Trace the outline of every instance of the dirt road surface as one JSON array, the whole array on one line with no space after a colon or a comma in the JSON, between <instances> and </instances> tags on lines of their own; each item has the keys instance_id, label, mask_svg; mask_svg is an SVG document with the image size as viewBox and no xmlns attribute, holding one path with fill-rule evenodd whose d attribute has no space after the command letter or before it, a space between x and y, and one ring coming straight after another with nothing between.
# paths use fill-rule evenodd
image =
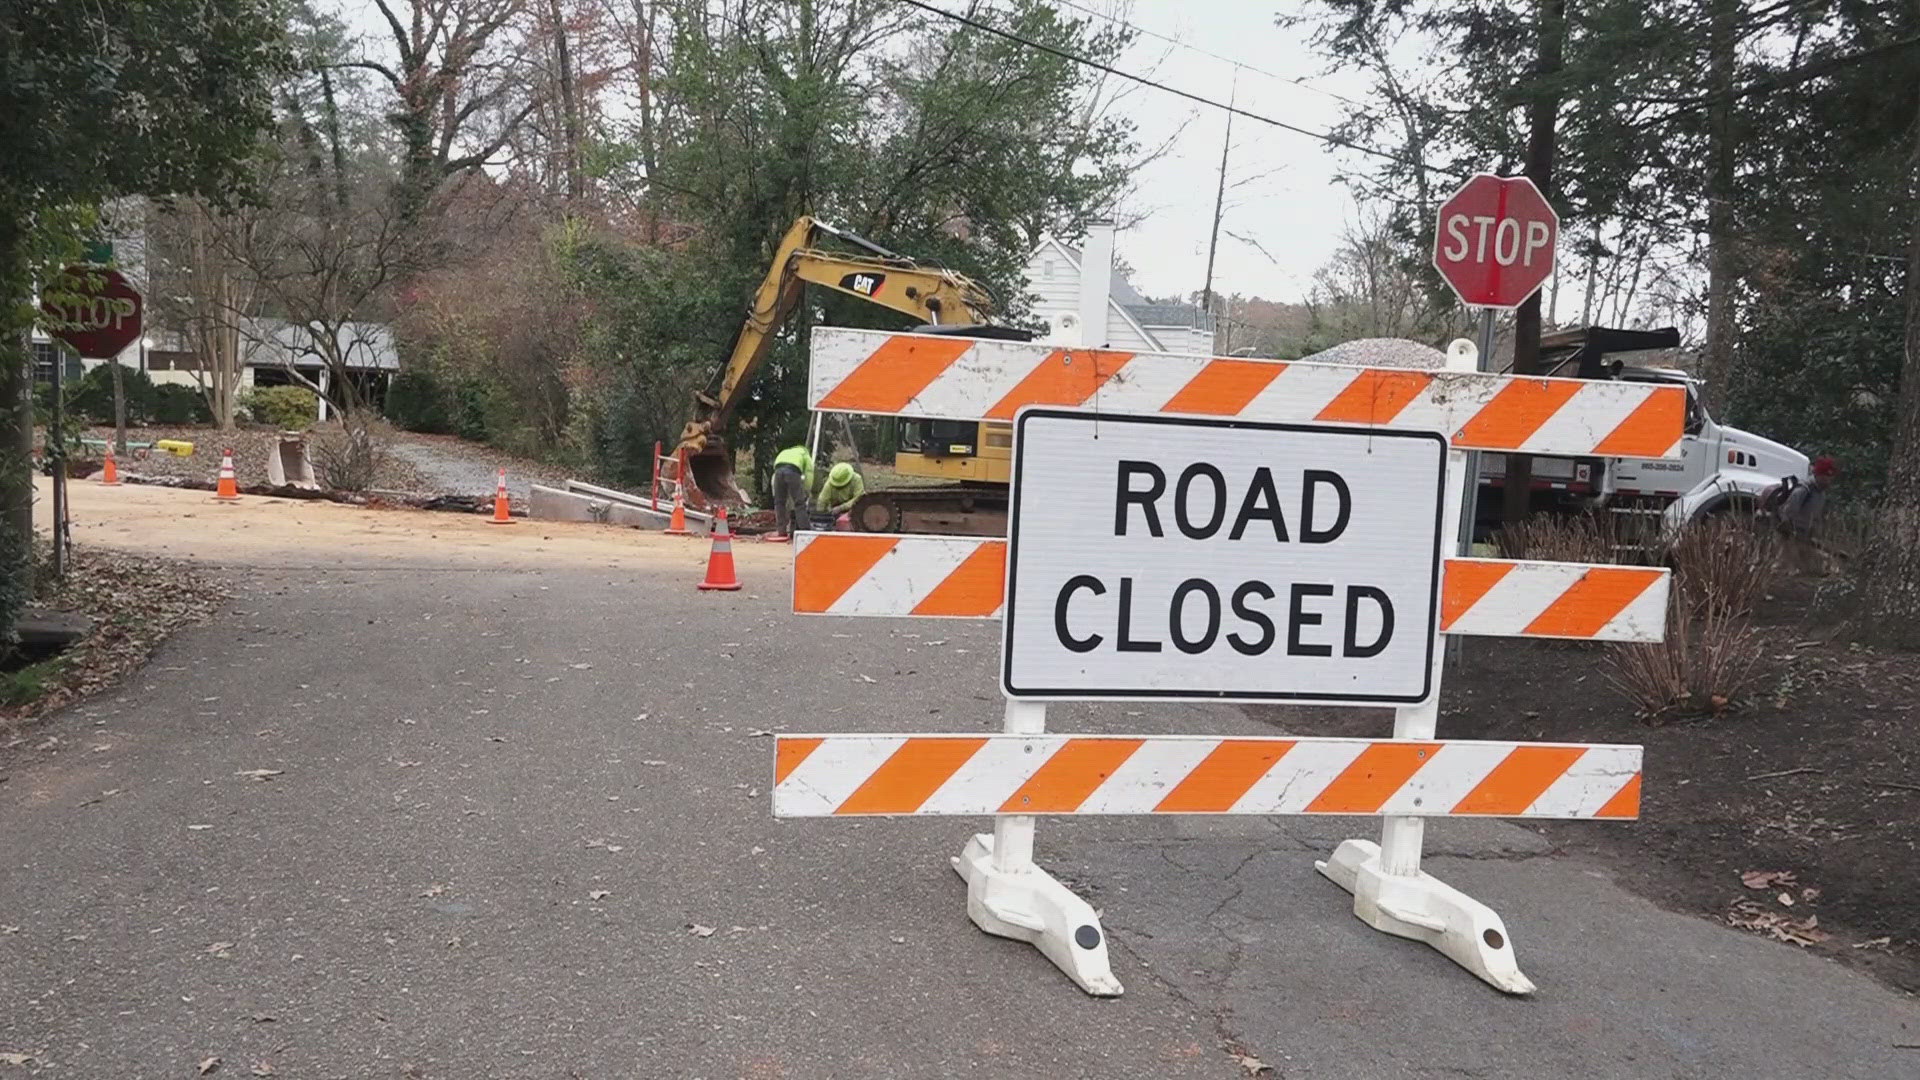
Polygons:
<instances>
[{"instance_id":1,"label":"dirt road surface","mask_svg":"<svg viewBox=\"0 0 1920 1080\"><path fill-rule=\"evenodd\" d=\"M477 518L258 500L218 507L202 493L75 486L76 540L204 559L232 582L236 599L219 621L181 634L123 688L44 721L0 761L0 1048L0 1075L173 1078L217 1057L221 1075L337 1078L1019 1078L1728 1077L1912 1078L1920 1064L1920 1007L1855 970L1642 901L1532 832L1493 821L1433 824L1427 869L1503 912L1537 997L1505 999L1424 946L1369 931L1311 864L1342 836L1375 834L1375 823L1342 819L1044 820L1039 858L1103 909L1125 997L1086 999L1030 946L984 936L965 919L962 886L946 864L976 823L951 820L774 821L767 811L772 731L984 731L998 725L995 624L798 618L789 614L785 548L739 542L740 593L696 592L706 544L592 525L487 525ZM1060 705L1049 717L1061 731L1271 733L1235 709L1110 703Z\"/></svg>"}]
</instances>

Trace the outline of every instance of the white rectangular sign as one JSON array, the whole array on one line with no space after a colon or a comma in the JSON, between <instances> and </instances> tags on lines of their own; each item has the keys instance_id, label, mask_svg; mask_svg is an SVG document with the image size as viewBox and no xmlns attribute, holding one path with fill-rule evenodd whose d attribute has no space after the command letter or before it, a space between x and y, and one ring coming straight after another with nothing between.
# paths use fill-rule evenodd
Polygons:
<instances>
[{"instance_id":1,"label":"white rectangular sign","mask_svg":"<svg viewBox=\"0 0 1920 1080\"><path fill-rule=\"evenodd\" d=\"M1349 704L1407 704L1426 700L1432 689L1446 440L1437 433L1026 408L1017 417L1002 662L1003 691L1014 698L1286 700Z\"/></svg>"}]
</instances>

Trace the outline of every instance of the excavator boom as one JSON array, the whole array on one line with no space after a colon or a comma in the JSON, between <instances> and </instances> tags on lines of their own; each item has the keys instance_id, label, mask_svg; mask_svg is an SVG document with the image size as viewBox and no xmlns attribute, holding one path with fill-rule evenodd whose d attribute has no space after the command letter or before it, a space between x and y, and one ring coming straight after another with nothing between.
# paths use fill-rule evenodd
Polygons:
<instances>
[{"instance_id":1,"label":"excavator boom","mask_svg":"<svg viewBox=\"0 0 1920 1080\"><path fill-rule=\"evenodd\" d=\"M705 389L695 395L693 415L684 428L678 445L687 453L695 485L711 499L736 497L731 456L723 440L727 423L764 360L778 330L799 302L808 283L829 288L898 311L928 325L990 322L994 300L984 288L959 273L920 265L858 236L803 216L784 235L728 355ZM858 254L825 250L815 246L826 235L861 249Z\"/></svg>"}]
</instances>

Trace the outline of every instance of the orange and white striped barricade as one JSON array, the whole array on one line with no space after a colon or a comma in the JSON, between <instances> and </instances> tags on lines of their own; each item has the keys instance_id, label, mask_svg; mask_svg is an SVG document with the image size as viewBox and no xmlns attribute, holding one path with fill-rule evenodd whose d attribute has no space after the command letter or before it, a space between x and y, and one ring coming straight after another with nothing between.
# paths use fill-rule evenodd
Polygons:
<instances>
[{"instance_id":1,"label":"orange and white striped barricade","mask_svg":"<svg viewBox=\"0 0 1920 1080\"><path fill-rule=\"evenodd\" d=\"M1354 914L1378 929L1428 943L1504 992L1531 993L1498 914L1419 869L1427 816L1633 818L1639 810L1640 747L1436 741L1443 634L1660 641L1670 583L1665 569L1443 557L1457 535L1467 449L1657 457L1677 454L1685 408L1680 388L1477 374L1473 346L1456 341L1442 372L1126 354L825 329L815 331L814 407L960 418L1016 418L1011 539L819 534L800 537L794 560L794 610L819 614L1003 619L1004 733L996 736L802 735L778 741L774 808L781 817L873 813L994 815L994 834L974 836L953 865L968 883L968 913L983 930L1032 942L1089 993L1118 994L1096 913L1031 861L1036 813L1344 813L1382 816L1382 843L1348 839L1318 869L1354 895ZM1044 732L1047 697L1394 704L1392 740L1061 737ZM1328 464L1277 481L1250 461ZM1246 553L1220 541L1258 540Z\"/></svg>"}]
</instances>

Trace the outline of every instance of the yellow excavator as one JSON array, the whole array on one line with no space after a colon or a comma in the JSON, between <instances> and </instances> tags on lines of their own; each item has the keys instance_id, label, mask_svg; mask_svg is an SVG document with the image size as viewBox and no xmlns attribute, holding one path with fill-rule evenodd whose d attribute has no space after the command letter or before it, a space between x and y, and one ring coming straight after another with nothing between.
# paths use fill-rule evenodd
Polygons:
<instances>
[{"instance_id":1,"label":"yellow excavator","mask_svg":"<svg viewBox=\"0 0 1920 1080\"><path fill-rule=\"evenodd\" d=\"M678 446L687 452L693 483L712 500L737 498L732 454L723 438L729 419L746 394L752 378L765 359L777 331L801 300L806 283L817 284L897 311L921 321L914 332L1008 340L1031 340L1027 331L992 324L994 301L987 289L957 272L923 265L854 234L803 216L784 235L726 360L703 390L696 392L692 417L683 428ZM906 531L917 527L1004 534L1011 439L1008 426L948 421L904 421L896 468L905 475L956 480L955 484L870 491L853 507L852 518L861 531ZM826 250L817 245L828 236L857 251Z\"/></svg>"}]
</instances>

